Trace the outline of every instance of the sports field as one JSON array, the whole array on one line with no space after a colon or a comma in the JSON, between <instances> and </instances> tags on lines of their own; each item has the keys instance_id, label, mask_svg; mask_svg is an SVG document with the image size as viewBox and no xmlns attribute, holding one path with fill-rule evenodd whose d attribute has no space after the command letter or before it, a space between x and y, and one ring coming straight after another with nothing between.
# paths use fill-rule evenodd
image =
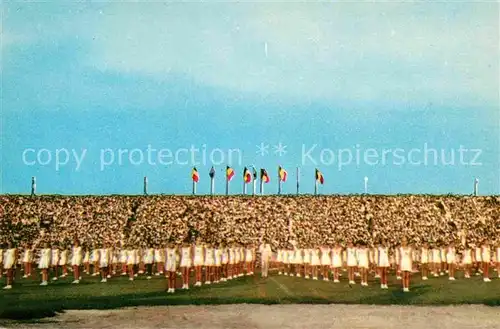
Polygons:
<instances>
[{"instance_id":1,"label":"sports field","mask_svg":"<svg viewBox=\"0 0 500 329\"><path fill-rule=\"evenodd\" d=\"M301 278L273 275L266 279L255 276L247 276L224 283L214 284L197 288L193 287L187 291L179 290L174 294L166 294L166 281L159 276L147 281L145 276L140 276L132 283L124 277L114 277L106 283L100 283L98 277L85 276L79 285L71 285L72 277L67 277L51 283L46 287L40 287L38 278L26 279L17 278L13 290L0 290L0 323L13 320L34 320L55 315L60 312L70 310L98 309L105 310L136 306L181 305L250 304L348 304L393 305L437 305L482 304L490 306L500 306L500 279L495 278L485 284L479 276L464 280L462 273L457 273L457 281L449 282L446 277L431 278L427 281L421 281L418 274L413 275L410 293L403 293L399 282L393 275L389 279L389 290L381 290L376 279L371 278L368 287L357 285L349 286L345 278L339 283L307 280Z\"/></svg>"}]
</instances>

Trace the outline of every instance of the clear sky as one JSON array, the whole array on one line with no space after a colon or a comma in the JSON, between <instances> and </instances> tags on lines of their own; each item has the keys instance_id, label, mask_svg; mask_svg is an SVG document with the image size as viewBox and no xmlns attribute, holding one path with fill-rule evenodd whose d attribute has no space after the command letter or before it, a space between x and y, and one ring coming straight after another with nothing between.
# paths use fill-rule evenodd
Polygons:
<instances>
[{"instance_id":1,"label":"clear sky","mask_svg":"<svg viewBox=\"0 0 500 329\"><path fill-rule=\"evenodd\" d=\"M26 3L4 1L2 5L2 41L1 48L2 98L1 193L29 193L32 175L37 177L37 193L82 194L141 194L144 175L149 179L149 193L187 194L191 193L191 166L196 165L200 173L199 193L209 192L208 170L216 162L216 192L224 193L224 168L228 163L237 171L230 188L231 193L242 193L242 167L251 165L268 170L272 181L264 187L267 194L277 192L277 165L288 170L288 180L283 185L283 193L295 193L296 166L300 167L301 192L312 193L314 186L314 168L319 168L326 178L320 193L363 193L365 175L370 193L394 194L398 193L471 194L475 177L479 178L479 194L500 194L499 153L499 6L498 2L413 3L393 2L287 3L127 3L121 2L87 3L56 2Z\"/></svg>"}]
</instances>

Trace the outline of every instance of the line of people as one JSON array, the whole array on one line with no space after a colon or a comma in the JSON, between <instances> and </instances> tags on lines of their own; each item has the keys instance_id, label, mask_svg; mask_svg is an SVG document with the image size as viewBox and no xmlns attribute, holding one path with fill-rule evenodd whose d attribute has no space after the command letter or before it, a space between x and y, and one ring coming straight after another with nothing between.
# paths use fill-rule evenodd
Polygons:
<instances>
[{"instance_id":1,"label":"line of people","mask_svg":"<svg viewBox=\"0 0 500 329\"><path fill-rule=\"evenodd\" d=\"M346 271L350 285L355 284L355 276L361 277L361 286L368 286L368 273L374 273L376 278L380 278L381 288L388 289L388 269L395 269L398 280L402 280L404 292L409 292L411 273L420 272L423 280L427 280L430 275L435 277L442 276L447 273L450 281L454 281L457 269L464 270L464 278L470 278L473 272L477 275L483 275L484 282L490 282L490 267L494 267L500 279L500 244L492 248L486 239L481 245L475 246L468 245L460 254L453 245L441 246L425 243L420 246L410 245L407 240L403 239L400 245L391 249L384 240L372 248L361 242L355 244L351 242L344 248L340 243L332 247L326 246L315 248L296 248L292 246L287 249L281 249L277 251L276 264L280 275L292 275L308 279L317 280L320 276L325 282L333 278L334 283L340 282L341 271Z\"/></svg>"},{"instance_id":2,"label":"line of people","mask_svg":"<svg viewBox=\"0 0 500 329\"><path fill-rule=\"evenodd\" d=\"M178 245L171 243L164 247L146 248L113 248L111 244L105 244L89 249L83 248L76 239L71 248L52 246L44 242L41 247L28 245L23 248L17 248L9 242L4 250L0 249L0 278L4 272L6 276L6 284L4 289L12 289L15 273L19 266L24 272L23 278L30 278L34 272L33 267L35 264L41 273L41 287L49 284L49 274L54 282L60 277L68 277L68 268L73 274L73 284L78 284L82 278L82 273L93 276L101 276L101 282L105 283L114 275L128 276L131 282L139 274L147 274L146 279L151 279L153 275L160 276L164 275L168 280L168 293L175 293L176 277L179 272L183 279L182 289L189 289L189 283L190 271L194 270L195 276L195 286L222 282L246 275L253 275L255 271L256 250L253 245L242 246L237 244L229 246L221 245L216 246L205 244L200 241ZM270 255L270 245L260 248L260 254Z\"/></svg>"}]
</instances>

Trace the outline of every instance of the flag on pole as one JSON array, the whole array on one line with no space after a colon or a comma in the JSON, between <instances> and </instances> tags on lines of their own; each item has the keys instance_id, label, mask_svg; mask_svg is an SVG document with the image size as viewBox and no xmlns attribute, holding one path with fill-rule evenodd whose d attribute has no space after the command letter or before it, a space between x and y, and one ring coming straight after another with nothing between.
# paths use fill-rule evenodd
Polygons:
<instances>
[{"instance_id":1,"label":"flag on pole","mask_svg":"<svg viewBox=\"0 0 500 329\"><path fill-rule=\"evenodd\" d=\"M193 167L192 172L192 178L193 182L196 182L196 184L199 180L199 175L197 170L196 167Z\"/></svg>"},{"instance_id":2,"label":"flag on pole","mask_svg":"<svg viewBox=\"0 0 500 329\"><path fill-rule=\"evenodd\" d=\"M315 177L316 181L320 183L320 184L324 184L324 178L322 173L317 169L315 169Z\"/></svg>"},{"instance_id":3,"label":"flag on pole","mask_svg":"<svg viewBox=\"0 0 500 329\"><path fill-rule=\"evenodd\" d=\"M244 169L243 178L245 183L250 183L252 180L252 175L246 166Z\"/></svg>"},{"instance_id":4,"label":"flag on pole","mask_svg":"<svg viewBox=\"0 0 500 329\"><path fill-rule=\"evenodd\" d=\"M253 171L253 176L255 182L257 179L257 172L255 168L256 167L252 167Z\"/></svg>"},{"instance_id":5,"label":"flag on pole","mask_svg":"<svg viewBox=\"0 0 500 329\"><path fill-rule=\"evenodd\" d=\"M215 174L215 170L213 166L212 166L210 171L209 172L209 176L212 180L214 178Z\"/></svg>"},{"instance_id":6,"label":"flag on pole","mask_svg":"<svg viewBox=\"0 0 500 329\"><path fill-rule=\"evenodd\" d=\"M234 171L231 167L227 166L226 172L226 176L228 183L232 179L234 175Z\"/></svg>"},{"instance_id":7,"label":"flag on pole","mask_svg":"<svg viewBox=\"0 0 500 329\"><path fill-rule=\"evenodd\" d=\"M279 177L281 181L286 182L287 176L287 171L280 166L279 167Z\"/></svg>"},{"instance_id":8,"label":"flag on pole","mask_svg":"<svg viewBox=\"0 0 500 329\"><path fill-rule=\"evenodd\" d=\"M265 169L261 169L261 181L263 181L265 183L269 183L270 179L268 173L267 175L267 171Z\"/></svg>"}]
</instances>

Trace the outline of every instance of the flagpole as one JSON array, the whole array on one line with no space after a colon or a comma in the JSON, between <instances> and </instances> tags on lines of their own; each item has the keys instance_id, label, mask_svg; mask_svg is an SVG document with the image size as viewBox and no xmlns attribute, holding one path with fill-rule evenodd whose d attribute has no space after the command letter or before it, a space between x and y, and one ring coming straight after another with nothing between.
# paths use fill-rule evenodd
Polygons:
<instances>
[{"instance_id":1,"label":"flagpole","mask_svg":"<svg viewBox=\"0 0 500 329\"><path fill-rule=\"evenodd\" d=\"M318 181L316 178L315 180L314 195L317 195L318 191Z\"/></svg>"},{"instance_id":2,"label":"flagpole","mask_svg":"<svg viewBox=\"0 0 500 329\"><path fill-rule=\"evenodd\" d=\"M278 195L282 194L281 193L281 182L280 169L278 169Z\"/></svg>"},{"instance_id":3,"label":"flagpole","mask_svg":"<svg viewBox=\"0 0 500 329\"><path fill-rule=\"evenodd\" d=\"M263 175L262 169L261 168L260 179L260 195L263 195L264 194Z\"/></svg>"},{"instance_id":4,"label":"flagpole","mask_svg":"<svg viewBox=\"0 0 500 329\"><path fill-rule=\"evenodd\" d=\"M32 178L31 191L31 196L35 196L36 192L36 177L33 176Z\"/></svg>"},{"instance_id":5,"label":"flagpole","mask_svg":"<svg viewBox=\"0 0 500 329\"><path fill-rule=\"evenodd\" d=\"M478 189L479 179L477 178L475 178L474 183L474 196L478 196Z\"/></svg>"},{"instance_id":6,"label":"flagpole","mask_svg":"<svg viewBox=\"0 0 500 329\"><path fill-rule=\"evenodd\" d=\"M253 194L255 197L256 193L256 180L254 177L253 184Z\"/></svg>"},{"instance_id":7,"label":"flagpole","mask_svg":"<svg viewBox=\"0 0 500 329\"><path fill-rule=\"evenodd\" d=\"M214 177L211 177L210 180L210 194L213 195L214 195Z\"/></svg>"},{"instance_id":8,"label":"flagpole","mask_svg":"<svg viewBox=\"0 0 500 329\"><path fill-rule=\"evenodd\" d=\"M247 188L246 183L247 182L243 181L243 193L245 196L247 192Z\"/></svg>"},{"instance_id":9,"label":"flagpole","mask_svg":"<svg viewBox=\"0 0 500 329\"><path fill-rule=\"evenodd\" d=\"M193 179L192 194L195 195L196 195L196 190L197 184Z\"/></svg>"},{"instance_id":10,"label":"flagpole","mask_svg":"<svg viewBox=\"0 0 500 329\"><path fill-rule=\"evenodd\" d=\"M226 177L226 195L230 194L229 193L229 181L227 177L227 174Z\"/></svg>"},{"instance_id":11,"label":"flagpole","mask_svg":"<svg viewBox=\"0 0 500 329\"><path fill-rule=\"evenodd\" d=\"M364 193L367 194L368 192L368 177L365 176L364 179Z\"/></svg>"},{"instance_id":12,"label":"flagpole","mask_svg":"<svg viewBox=\"0 0 500 329\"><path fill-rule=\"evenodd\" d=\"M146 194L147 196L147 188L148 180L146 176L144 176L144 187L143 185L144 192L143 190L145 196Z\"/></svg>"},{"instance_id":13,"label":"flagpole","mask_svg":"<svg viewBox=\"0 0 500 329\"><path fill-rule=\"evenodd\" d=\"M296 188L296 194L299 195L299 185L300 175L300 171L299 167L297 167L296 172L296 183L297 181Z\"/></svg>"}]
</instances>

